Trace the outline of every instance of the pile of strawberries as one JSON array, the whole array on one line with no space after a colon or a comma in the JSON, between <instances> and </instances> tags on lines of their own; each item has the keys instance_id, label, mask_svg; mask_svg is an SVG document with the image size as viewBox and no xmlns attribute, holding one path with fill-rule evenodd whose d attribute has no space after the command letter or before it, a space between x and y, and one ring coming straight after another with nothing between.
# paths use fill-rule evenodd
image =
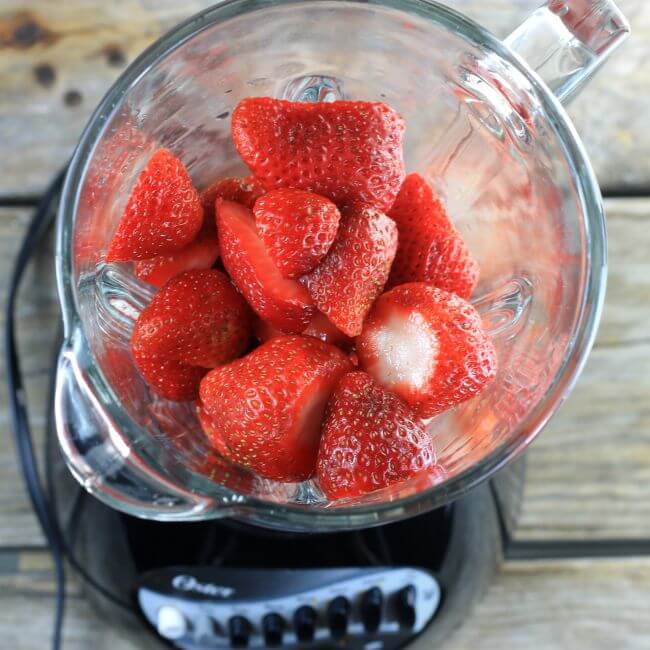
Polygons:
<instances>
[{"instance_id":1,"label":"pile of strawberries","mask_svg":"<svg viewBox=\"0 0 650 650\"><path fill-rule=\"evenodd\" d=\"M405 176L402 147L405 126L402 117L385 104L356 101L311 104L250 97L239 103L232 116L232 142L253 174L245 178L222 178L199 194L180 160L165 148L156 152L138 177L108 251L107 262L135 262L135 275L161 289L137 319L131 341L132 357L151 389L171 400L196 401L198 417L217 454L268 479L294 482L315 476L328 499L352 497L433 472L436 461L430 438L421 422L476 395L496 376L496 352L474 308L467 302L478 280L478 266L432 189L418 173Z\"/></svg>"}]
</instances>

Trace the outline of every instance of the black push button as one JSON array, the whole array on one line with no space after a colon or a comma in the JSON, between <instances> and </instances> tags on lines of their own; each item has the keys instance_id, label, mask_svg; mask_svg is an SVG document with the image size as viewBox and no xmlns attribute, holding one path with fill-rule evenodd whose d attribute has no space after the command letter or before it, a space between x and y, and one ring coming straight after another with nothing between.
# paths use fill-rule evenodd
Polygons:
<instances>
[{"instance_id":1,"label":"black push button","mask_svg":"<svg viewBox=\"0 0 650 650\"><path fill-rule=\"evenodd\" d=\"M271 613L264 616L262 620L262 628L265 641L267 647L277 647L282 645L283 634L285 625L283 617L275 613Z\"/></svg>"},{"instance_id":2,"label":"black push button","mask_svg":"<svg viewBox=\"0 0 650 650\"><path fill-rule=\"evenodd\" d=\"M397 593L396 600L397 617L401 627L411 629L415 625L416 617L415 601L416 599L416 591L414 585L408 585L402 589Z\"/></svg>"},{"instance_id":3,"label":"black push button","mask_svg":"<svg viewBox=\"0 0 650 650\"><path fill-rule=\"evenodd\" d=\"M339 596L332 600L329 605L327 613L328 617L328 623L331 635L335 639L340 639L346 636L350 611L350 603L345 597Z\"/></svg>"},{"instance_id":4,"label":"black push button","mask_svg":"<svg viewBox=\"0 0 650 650\"><path fill-rule=\"evenodd\" d=\"M306 605L298 608L294 614L294 625L296 636L300 642L308 642L312 641L314 637L317 617L316 611L311 607Z\"/></svg>"},{"instance_id":5,"label":"black push button","mask_svg":"<svg viewBox=\"0 0 650 650\"><path fill-rule=\"evenodd\" d=\"M236 648L243 648L248 647L251 626L247 619L241 616L235 616L230 619L228 624L230 641L231 647Z\"/></svg>"},{"instance_id":6,"label":"black push button","mask_svg":"<svg viewBox=\"0 0 650 650\"><path fill-rule=\"evenodd\" d=\"M383 597L381 590L377 587L373 587L364 593L361 600L360 609L360 614L362 622L366 631L372 633L377 631L381 622L382 613Z\"/></svg>"}]
</instances>

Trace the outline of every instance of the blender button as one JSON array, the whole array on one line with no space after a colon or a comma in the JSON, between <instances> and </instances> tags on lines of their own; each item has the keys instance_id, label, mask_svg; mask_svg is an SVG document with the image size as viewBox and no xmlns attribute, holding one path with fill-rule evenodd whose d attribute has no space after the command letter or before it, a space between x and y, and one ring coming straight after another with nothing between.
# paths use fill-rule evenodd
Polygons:
<instances>
[{"instance_id":1,"label":"blender button","mask_svg":"<svg viewBox=\"0 0 650 650\"><path fill-rule=\"evenodd\" d=\"M301 642L311 642L314 638L317 616L315 609L307 605L305 605L300 607L295 611L293 619L294 626L297 639Z\"/></svg>"},{"instance_id":2,"label":"blender button","mask_svg":"<svg viewBox=\"0 0 650 650\"><path fill-rule=\"evenodd\" d=\"M331 634L334 639L340 639L346 636L350 611L350 604L347 598L340 596L332 600L329 605L327 610L328 618L328 622Z\"/></svg>"},{"instance_id":3,"label":"blender button","mask_svg":"<svg viewBox=\"0 0 650 650\"><path fill-rule=\"evenodd\" d=\"M228 623L231 648L243 648L248 647L251 626L248 620L242 616L233 616Z\"/></svg>"},{"instance_id":4,"label":"blender button","mask_svg":"<svg viewBox=\"0 0 650 650\"><path fill-rule=\"evenodd\" d=\"M416 619L416 611L415 607L416 595L416 591L414 585L408 585L400 590L397 594L396 599L396 603L397 617L401 627L411 629L415 625Z\"/></svg>"},{"instance_id":5,"label":"blender button","mask_svg":"<svg viewBox=\"0 0 650 650\"><path fill-rule=\"evenodd\" d=\"M364 627L367 632L376 632L381 622L383 601L383 595L381 591L378 587L374 587L366 591L362 596L360 606L360 616L363 623Z\"/></svg>"},{"instance_id":6,"label":"blender button","mask_svg":"<svg viewBox=\"0 0 650 650\"><path fill-rule=\"evenodd\" d=\"M175 640L182 638L187 634L189 627L188 621L180 610L173 606L169 605L164 605L158 611L157 616L156 627L158 632L164 639Z\"/></svg>"},{"instance_id":7,"label":"blender button","mask_svg":"<svg viewBox=\"0 0 650 650\"><path fill-rule=\"evenodd\" d=\"M269 647L276 647L281 646L285 624L283 617L276 613L268 613L262 620L262 628L266 645Z\"/></svg>"}]
</instances>

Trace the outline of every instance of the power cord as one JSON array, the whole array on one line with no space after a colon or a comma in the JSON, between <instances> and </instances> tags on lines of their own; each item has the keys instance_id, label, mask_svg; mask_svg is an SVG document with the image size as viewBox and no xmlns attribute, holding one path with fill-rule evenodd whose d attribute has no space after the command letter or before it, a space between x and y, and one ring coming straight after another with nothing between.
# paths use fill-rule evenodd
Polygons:
<instances>
[{"instance_id":1,"label":"power cord","mask_svg":"<svg viewBox=\"0 0 650 650\"><path fill-rule=\"evenodd\" d=\"M43 486L34 448L29 421L22 371L16 343L16 308L18 296L23 277L32 256L39 247L54 219L54 204L61 190L67 167L61 170L50 184L35 211L18 253L9 284L6 312L5 335L5 362L12 430L19 463L33 509L52 555L56 580L55 611L51 650L60 650L62 646L62 633L65 608L65 559L72 566L82 579L115 605L128 611L132 611L132 605L121 599L95 580L76 559L67 544L57 518L55 503L54 481L48 476L47 487ZM52 435L54 421L51 416L52 402L49 401L47 416L47 435ZM79 508L83 505L84 493L80 491ZM56 376L53 372L52 385Z\"/></svg>"},{"instance_id":2,"label":"power cord","mask_svg":"<svg viewBox=\"0 0 650 650\"><path fill-rule=\"evenodd\" d=\"M56 602L52 648L58 650L61 646L61 638L65 606L65 568L62 538L55 518L41 481L29 424L23 378L15 337L15 315L17 298L22 279L33 252L38 247L52 222L54 215L52 207L62 185L66 170L62 170L51 183L36 210L19 251L10 280L6 312L5 335L5 363L7 374L10 413L14 439L19 461L31 503L51 552L54 565L56 581Z\"/></svg>"}]
</instances>

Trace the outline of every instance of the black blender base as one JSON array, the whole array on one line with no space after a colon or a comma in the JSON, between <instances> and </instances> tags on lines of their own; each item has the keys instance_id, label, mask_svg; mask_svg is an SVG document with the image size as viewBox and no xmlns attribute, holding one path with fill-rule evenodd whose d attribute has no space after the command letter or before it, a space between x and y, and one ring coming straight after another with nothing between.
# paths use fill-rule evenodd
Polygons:
<instances>
[{"instance_id":1,"label":"black blender base","mask_svg":"<svg viewBox=\"0 0 650 650\"><path fill-rule=\"evenodd\" d=\"M77 560L103 589L87 586L86 594L105 619L124 626L150 626L153 647L166 645L156 628L175 640L174 644L187 649L239 647L298 647L388 649L402 647L436 648L465 618L490 581L502 554L499 507L516 508L522 487L523 465L518 463L449 506L404 521L370 529L332 534L278 533L231 520L178 524L152 522L121 515L82 492L60 461L57 448L50 456L58 488L57 505Z\"/></svg>"}]
</instances>

